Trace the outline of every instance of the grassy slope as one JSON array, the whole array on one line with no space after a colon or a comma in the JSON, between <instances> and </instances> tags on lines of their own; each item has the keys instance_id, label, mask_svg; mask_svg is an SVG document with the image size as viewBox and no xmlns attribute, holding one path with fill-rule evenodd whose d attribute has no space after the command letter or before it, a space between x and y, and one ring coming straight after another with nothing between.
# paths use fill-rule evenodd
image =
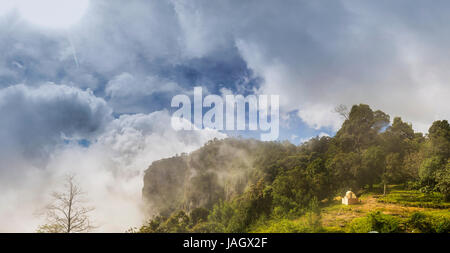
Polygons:
<instances>
[{"instance_id":1,"label":"grassy slope","mask_svg":"<svg viewBox=\"0 0 450 253\"><path fill-rule=\"evenodd\" d=\"M395 216L406 222L414 212L421 212L428 215L450 217L450 203L440 202L441 196L434 194L426 194L416 191L404 190L393 185L388 195L384 196L376 192L366 192L360 196L361 203L349 206L343 205L338 200L334 200L325 204L321 211L320 217L321 228L312 228L311 223L313 226L318 222L318 218L310 214L293 219L275 219L257 224L250 232L274 232L272 233L283 232L346 232L348 224L354 219L365 216L370 212L379 211L385 214Z\"/></svg>"}]
</instances>

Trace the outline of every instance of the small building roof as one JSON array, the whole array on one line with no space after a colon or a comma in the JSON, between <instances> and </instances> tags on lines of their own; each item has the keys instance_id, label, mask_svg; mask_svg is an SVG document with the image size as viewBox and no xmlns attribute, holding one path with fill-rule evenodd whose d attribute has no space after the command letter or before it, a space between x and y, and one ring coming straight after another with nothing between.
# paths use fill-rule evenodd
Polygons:
<instances>
[{"instance_id":1,"label":"small building roof","mask_svg":"<svg viewBox=\"0 0 450 253\"><path fill-rule=\"evenodd\" d=\"M346 198L349 199L356 199L357 198L355 194L351 191L347 191L345 195Z\"/></svg>"}]
</instances>

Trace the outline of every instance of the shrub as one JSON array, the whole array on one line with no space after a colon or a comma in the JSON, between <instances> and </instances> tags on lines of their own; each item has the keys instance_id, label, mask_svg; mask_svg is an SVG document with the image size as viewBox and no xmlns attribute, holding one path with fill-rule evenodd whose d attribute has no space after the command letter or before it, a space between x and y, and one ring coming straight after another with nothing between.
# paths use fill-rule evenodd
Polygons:
<instances>
[{"instance_id":1,"label":"shrub","mask_svg":"<svg viewBox=\"0 0 450 253\"><path fill-rule=\"evenodd\" d=\"M189 216L191 221L194 226L199 223L207 221L209 213L210 212L206 209L201 207L197 208L196 208L191 211Z\"/></svg>"},{"instance_id":2,"label":"shrub","mask_svg":"<svg viewBox=\"0 0 450 253\"><path fill-rule=\"evenodd\" d=\"M417 181L408 181L406 185L406 189L411 190L419 190L421 187L421 183Z\"/></svg>"},{"instance_id":3,"label":"shrub","mask_svg":"<svg viewBox=\"0 0 450 253\"><path fill-rule=\"evenodd\" d=\"M162 225L165 231L172 233L180 233L187 232L188 230L189 222L190 224L189 218L185 212L181 210L174 212Z\"/></svg>"},{"instance_id":4,"label":"shrub","mask_svg":"<svg viewBox=\"0 0 450 253\"><path fill-rule=\"evenodd\" d=\"M159 215L157 216L155 216L144 225L139 228L138 230L132 229L129 230L129 232L149 233L162 233L167 232L163 226L161 225L168 219L163 216Z\"/></svg>"},{"instance_id":5,"label":"shrub","mask_svg":"<svg viewBox=\"0 0 450 253\"><path fill-rule=\"evenodd\" d=\"M427 215L423 213L419 212L415 212L410 218L408 222L408 225L415 229L419 230L419 232L426 233L446 233L450 232L450 218L446 217L438 216Z\"/></svg>"},{"instance_id":6,"label":"shrub","mask_svg":"<svg viewBox=\"0 0 450 253\"><path fill-rule=\"evenodd\" d=\"M251 232L260 233L316 233L325 232L324 228L320 225L316 226L311 226L309 219L311 218L307 215L297 220L293 220L285 218L267 221L262 221L254 225ZM314 220L318 217L313 217ZM313 215L315 214L310 214Z\"/></svg>"},{"instance_id":7,"label":"shrub","mask_svg":"<svg viewBox=\"0 0 450 253\"><path fill-rule=\"evenodd\" d=\"M388 215L384 214L379 211L370 213L366 217L356 218L350 223L348 228L348 232L353 233L367 233L371 231L376 231L382 233L398 233L403 232L401 226L400 220L398 218Z\"/></svg>"},{"instance_id":8,"label":"shrub","mask_svg":"<svg viewBox=\"0 0 450 253\"><path fill-rule=\"evenodd\" d=\"M356 218L352 220L352 221L348 226L348 232L353 233L367 233L373 230L370 222L368 218L367 220L367 217L362 217L360 218Z\"/></svg>"},{"instance_id":9,"label":"shrub","mask_svg":"<svg viewBox=\"0 0 450 253\"><path fill-rule=\"evenodd\" d=\"M211 222L200 222L191 229L190 232L197 233L223 233L225 232L225 228L222 224Z\"/></svg>"}]
</instances>

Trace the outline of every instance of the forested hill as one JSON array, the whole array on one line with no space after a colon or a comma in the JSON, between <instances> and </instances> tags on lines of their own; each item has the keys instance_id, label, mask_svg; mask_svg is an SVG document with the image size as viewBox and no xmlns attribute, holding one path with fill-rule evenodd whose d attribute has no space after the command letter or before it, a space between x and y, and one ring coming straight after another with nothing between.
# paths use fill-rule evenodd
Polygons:
<instances>
[{"instance_id":1,"label":"forested hill","mask_svg":"<svg viewBox=\"0 0 450 253\"><path fill-rule=\"evenodd\" d=\"M241 195L247 187L270 174L267 168L276 167L270 163L275 162L281 157L295 154L297 147L289 143L263 142L251 139L239 139L230 138L222 140L211 140L200 149L189 154L182 154L174 157L153 162L151 166L145 171L143 194L144 199L155 212L167 215L178 209L189 211L198 207L210 208L221 200L230 200Z\"/></svg>"},{"instance_id":2,"label":"forested hill","mask_svg":"<svg viewBox=\"0 0 450 253\"><path fill-rule=\"evenodd\" d=\"M197 151L154 162L145 172L143 194L144 199L149 207L149 216L153 215L153 219L141 228L141 232L246 232L255 224L267 218L299 216L311 210L319 208L319 203L329 200L350 189L358 194L366 189L371 189L373 185L403 184L423 192L437 192L448 200L450 196L450 126L446 120L436 121L430 126L428 135L414 132L411 125L396 116L390 125L390 116L380 111L373 111L367 104L354 105L349 112L341 112L346 119L341 128L334 137L317 137L299 146L286 142L263 142L245 139L228 139L211 141Z\"/></svg>"}]
</instances>

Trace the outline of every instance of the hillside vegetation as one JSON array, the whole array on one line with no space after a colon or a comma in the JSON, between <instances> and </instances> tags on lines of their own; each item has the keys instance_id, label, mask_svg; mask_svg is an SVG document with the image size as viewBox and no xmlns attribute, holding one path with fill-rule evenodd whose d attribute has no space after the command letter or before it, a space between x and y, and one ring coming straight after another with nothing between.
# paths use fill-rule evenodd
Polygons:
<instances>
[{"instance_id":1,"label":"hillside vegetation","mask_svg":"<svg viewBox=\"0 0 450 253\"><path fill-rule=\"evenodd\" d=\"M371 232L449 232L450 168L450 124L445 120L435 121L429 129L428 135L414 132L411 125L402 121L399 117L394 118L391 125L389 115L381 111L373 111L367 104L354 105L349 112L340 111L346 120L334 137L317 137L299 146L286 142L262 142L255 140L229 138L222 140L212 140L197 151L154 162L146 171L144 179L143 197L148 207L149 221L140 228L131 229L135 232ZM336 196L343 196L346 190L351 190L361 197L361 203L353 206L342 206Z\"/></svg>"},{"instance_id":2,"label":"hillside vegetation","mask_svg":"<svg viewBox=\"0 0 450 253\"><path fill-rule=\"evenodd\" d=\"M450 203L443 201L443 197L440 193L431 194L435 199L430 202L423 200L425 194L415 190L405 190L402 185L390 186L390 192L384 196L379 191L365 192L360 198L360 204L346 206L341 204L341 201L337 200L332 201L321 204L320 212L312 215L311 213L295 218L289 219L273 219L262 221L254 225L249 232L266 233L295 232L339 232L364 233L372 231L383 232L411 233L424 232L430 232L434 233L441 232L450 232ZM401 202L397 201L399 197L403 200ZM429 207L420 207L425 205ZM407 200L403 199L405 196Z\"/></svg>"}]
</instances>

